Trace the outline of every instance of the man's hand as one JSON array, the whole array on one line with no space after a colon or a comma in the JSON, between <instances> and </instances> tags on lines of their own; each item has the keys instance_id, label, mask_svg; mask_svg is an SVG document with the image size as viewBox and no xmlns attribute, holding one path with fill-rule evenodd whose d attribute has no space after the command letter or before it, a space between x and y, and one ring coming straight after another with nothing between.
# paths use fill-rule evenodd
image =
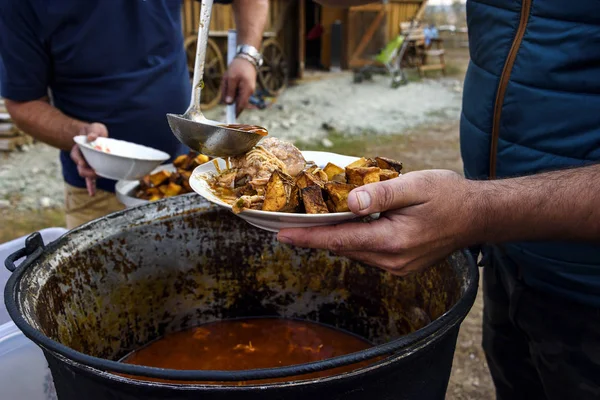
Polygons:
<instances>
[{"instance_id":1,"label":"man's hand","mask_svg":"<svg viewBox=\"0 0 600 400\"><path fill-rule=\"evenodd\" d=\"M381 213L379 220L367 223L350 223L328 227L319 227L304 229L288 229L280 231L278 238L281 242L302 247L327 249L336 253L365 263L383 268L396 275L405 275L429 266L451 254L455 250L470 245L468 235L473 214L468 201L472 183L454 172L442 170L411 172L392 180L366 185L352 191L347 201L352 212L360 216Z\"/></svg>"},{"instance_id":2,"label":"man's hand","mask_svg":"<svg viewBox=\"0 0 600 400\"><path fill-rule=\"evenodd\" d=\"M479 181L467 180L452 171L433 170L408 173L392 180L366 185L351 192L347 201L351 211L360 216L381 212L380 220L369 223L351 223L330 227L281 230L278 236L280 241L302 247L323 248L386 269L395 274L403 275L431 265L458 249L484 243L500 243L527 240L575 240L600 243L600 191L596 183L600 181L600 163L590 166L547 172L529 176L505 179Z\"/></svg>"},{"instance_id":3,"label":"man's hand","mask_svg":"<svg viewBox=\"0 0 600 400\"><path fill-rule=\"evenodd\" d=\"M88 192L90 196L94 196L96 191L96 180L97 176L94 170L87 163L77 144L72 147L70 154L72 160L76 163L78 172L81 177L85 178ZM87 139L90 143L100 137L108 137L108 132L106 126L100 123L93 123L83 127L79 134L82 135L87 135Z\"/></svg>"},{"instance_id":4,"label":"man's hand","mask_svg":"<svg viewBox=\"0 0 600 400\"><path fill-rule=\"evenodd\" d=\"M240 115L243 110L247 107L250 97L254 92L256 85L257 73L255 67L247 60L240 58L235 58L231 63L223 78L223 98L226 104L236 103L236 115Z\"/></svg>"}]
</instances>

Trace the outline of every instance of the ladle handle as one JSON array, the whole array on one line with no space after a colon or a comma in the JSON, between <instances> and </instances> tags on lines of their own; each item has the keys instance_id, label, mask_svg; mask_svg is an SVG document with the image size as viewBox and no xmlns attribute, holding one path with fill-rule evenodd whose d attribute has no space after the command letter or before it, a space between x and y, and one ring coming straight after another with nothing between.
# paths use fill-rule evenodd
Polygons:
<instances>
[{"instance_id":1,"label":"ladle handle","mask_svg":"<svg viewBox=\"0 0 600 400\"><path fill-rule=\"evenodd\" d=\"M207 44L209 36L209 31L213 4L213 0L202 0L201 5L199 21L197 45L195 64L192 85L192 92L191 107L193 107L197 110L200 110L201 97L201 93L203 85L203 79L205 63Z\"/></svg>"}]
</instances>

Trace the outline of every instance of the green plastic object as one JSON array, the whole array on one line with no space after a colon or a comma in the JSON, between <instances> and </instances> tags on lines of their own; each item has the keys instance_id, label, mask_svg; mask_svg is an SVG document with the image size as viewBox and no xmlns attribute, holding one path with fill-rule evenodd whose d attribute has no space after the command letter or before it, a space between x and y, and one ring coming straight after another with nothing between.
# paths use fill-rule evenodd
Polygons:
<instances>
[{"instance_id":1,"label":"green plastic object","mask_svg":"<svg viewBox=\"0 0 600 400\"><path fill-rule=\"evenodd\" d=\"M395 50L399 48L402 44L404 40L404 37L399 35L394 40L390 41L380 53L376 56L375 60L383 64L390 62L393 56Z\"/></svg>"}]
</instances>

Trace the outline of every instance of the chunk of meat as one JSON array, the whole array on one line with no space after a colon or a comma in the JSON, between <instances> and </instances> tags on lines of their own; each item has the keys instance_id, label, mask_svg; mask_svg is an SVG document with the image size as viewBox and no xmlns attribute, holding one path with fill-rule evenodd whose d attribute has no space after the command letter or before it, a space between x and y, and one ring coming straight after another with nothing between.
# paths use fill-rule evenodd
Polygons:
<instances>
[{"instance_id":1,"label":"chunk of meat","mask_svg":"<svg viewBox=\"0 0 600 400\"><path fill-rule=\"evenodd\" d=\"M264 201L264 196L260 195L243 195L234 202L232 208L233 213L237 214L241 212L246 209L261 209Z\"/></svg>"},{"instance_id":2,"label":"chunk of meat","mask_svg":"<svg viewBox=\"0 0 600 400\"><path fill-rule=\"evenodd\" d=\"M215 184L220 187L227 188L233 188L234 186L234 181L236 177L236 171L230 170L225 172L224 172L216 177Z\"/></svg>"},{"instance_id":3,"label":"chunk of meat","mask_svg":"<svg viewBox=\"0 0 600 400\"><path fill-rule=\"evenodd\" d=\"M236 157L231 159L231 163L232 169L236 171L236 176L235 181L246 181L251 183L254 188L266 185L273 172L279 170L286 173L286 168L285 164L269 151L261 146L257 146L244 155Z\"/></svg>"},{"instance_id":4,"label":"chunk of meat","mask_svg":"<svg viewBox=\"0 0 600 400\"><path fill-rule=\"evenodd\" d=\"M282 141L274 137L262 139L262 141L258 144L270 152L285 164L287 172L290 176L295 177L306 167L306 161L300 150L291 143Z\"/></svg>"}]
</instances>

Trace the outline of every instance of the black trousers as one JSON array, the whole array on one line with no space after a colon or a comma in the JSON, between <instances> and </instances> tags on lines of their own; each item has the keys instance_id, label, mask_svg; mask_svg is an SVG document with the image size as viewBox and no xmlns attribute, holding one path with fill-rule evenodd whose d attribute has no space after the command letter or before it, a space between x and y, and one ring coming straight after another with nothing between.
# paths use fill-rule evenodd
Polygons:
<instances>
[{"instance_id":1,"label":"black trousers","mask_svg":"<svg viewBox=\"0 0 600 400\"><path fill-rule=\"evenodd\" d=\"M506 258L498 247L486 249L487 256L483 268L484 312L483 321L483 346L494 383L498 400L541 399L556 400L571 399L582 400L600 399L600 308L589 307L538 291L526 286L520 278L519 269L527 266L516 266ZM500 268L500 264L512 266Z\"/></svg>"}]
</instances>

